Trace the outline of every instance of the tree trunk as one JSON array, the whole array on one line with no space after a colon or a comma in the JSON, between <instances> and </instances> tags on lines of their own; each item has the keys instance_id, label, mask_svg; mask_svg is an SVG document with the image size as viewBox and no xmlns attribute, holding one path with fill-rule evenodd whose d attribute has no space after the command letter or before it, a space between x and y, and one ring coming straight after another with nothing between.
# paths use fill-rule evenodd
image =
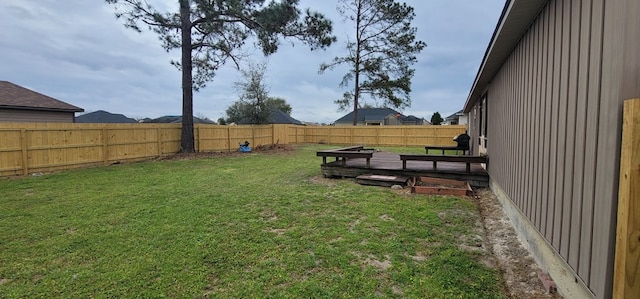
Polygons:
<instances>
[{"instance_id":1,"label":"tree trunk","mask_svg":"<svg viewBox=\"0 0 640 299\"><path fill-rule=\"evenodd\" d=\"M181 48L182 52L181 62L182 68L182 90L183 94L182 117L181 144L181 152L186 153L195 153L194 138L193 111L193 91L191 50L192 52L190 9L190 0L180 0L180 10L181 26L182 44Z\"/></svg>"},{"instance_id":2,"label":"tree trunk","mask_svg":"<svg viewBox=\"0 0 640 299\"><path fill-rule=\"evenodd\" d=\"M354 82L355 86L354 91L354 99L353 97L354 104L353 125L357 126L358 114L359 98L360 94L359 79L360 72L361 38L360 26L361 20L361 8L362 4L359 0L357 5L356 20L356 44L354 72Z\"/></svg>"}]
</instances>

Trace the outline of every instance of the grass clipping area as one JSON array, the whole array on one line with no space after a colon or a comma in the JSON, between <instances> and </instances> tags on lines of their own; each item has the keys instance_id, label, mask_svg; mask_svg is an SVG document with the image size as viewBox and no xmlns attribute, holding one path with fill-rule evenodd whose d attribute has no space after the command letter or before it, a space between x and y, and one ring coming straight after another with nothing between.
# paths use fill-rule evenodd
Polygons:
<instances>
[{"instance_id":1,"label":"grass clipping area","mask_svg":"<svg viewBox=\"0 0 640 299\"><path fill-rule=\"evenodd\" d=\"M501 274L483 262L489 253L480 249L477 233L481 222L476 204L470 199L405 194L383 188L357 185L351 180L328 180L320 176L320 160L314 152L327 146L304 146L291 151L218 156L196 159L164 160L69 171L41 176L0 180L0 298L42 297L188 297L255 298L259 297L324 298L404 297L410 298L505 298Z\"/></svg>"}]
</instances>

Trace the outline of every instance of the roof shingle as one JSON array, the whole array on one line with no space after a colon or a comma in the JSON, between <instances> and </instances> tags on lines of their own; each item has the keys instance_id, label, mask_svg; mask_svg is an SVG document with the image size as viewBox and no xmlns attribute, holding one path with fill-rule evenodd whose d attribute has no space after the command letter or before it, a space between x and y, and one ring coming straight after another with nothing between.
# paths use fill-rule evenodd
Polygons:
<instances>
[{"instance_id":1,"label":"roof shingle","mask_svg":"<svg viewBox=\"0 0 640 299\"><path fill-rule=\"evenodd\" d=\"M82 112L85 110L78 107L28 89L7 81L0 81L0 107L4 108L17 109L41 110L54 111Z\"/></svg>"}]
</instances>

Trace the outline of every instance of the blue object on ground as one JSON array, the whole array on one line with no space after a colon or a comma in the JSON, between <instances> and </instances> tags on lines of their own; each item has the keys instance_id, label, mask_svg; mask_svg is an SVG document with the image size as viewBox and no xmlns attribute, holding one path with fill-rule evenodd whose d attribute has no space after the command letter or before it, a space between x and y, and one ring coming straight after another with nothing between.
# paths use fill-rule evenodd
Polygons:
<instances>
[{"instance_id":1,"label":"blue object on ground","mask_svg":"<svg viewBox=\"0 0 640 299\"><path fill-rule=\"evenodd\" d=\"M251 148L250 148L248 140L247 142L246 140L244 144L240 144L239 147L239 151L242 152L251 152Z\"/></svg>"}]
</instances>

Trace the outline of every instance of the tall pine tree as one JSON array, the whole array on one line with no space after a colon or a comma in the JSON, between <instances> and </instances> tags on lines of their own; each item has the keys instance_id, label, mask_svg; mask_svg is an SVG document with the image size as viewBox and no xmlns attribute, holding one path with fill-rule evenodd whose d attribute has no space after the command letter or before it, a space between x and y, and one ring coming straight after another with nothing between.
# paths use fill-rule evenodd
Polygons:
<instances>
[{"instance_id":1,"label":"tall pine tree","mask_svg":"<svg viewBox=\"0 0 640 299\"><path fill-rule=\"evenodd\" d=\"M344 93L343 98L335 101L339 106L340 110L345 110L352 105L354 113L353 125L356 125L358 108L363 104L362 96L366 94L374 100L383 100L383 106L401 109L410 106L411 79L415 72L410 66L417 62L416 55L427 45L423 42L415 40L416 28L411 26L411 22L415 16L413 8L405 4L400 4L392 0L342 0L338 7L339 11L344 18L354 23L355 33L346 43L347 55L340 57L335 57L331 63L321 64L320 69L321 73L338 65L345 64L349 66L349 70L342 80L339 86L348 87L353 80L353 88L349 91Z\"/></svg>"},{"instance_id":2,"label":"tall pine tree","mask_svg":"<svg viewBox=\"0 0 640 299\"><path fill-rule=\"evenodd\" d=\"M105 0L116 7L116 17L124 19L125 26L140 32L144 26L158 35L165 50L181 49L181 60L170 62L182 71L182 125L181 152L195 153L193 125L193 91L203 87L214 78L216 70L230 60L238 66L239 60L243 58L242 49L247 40L254 39L266 56L277 51L280 38L295 38L310 46L312 50L327 47L336 39L331 33L333 24L322 15L307 9L304 15L298 8L299 0L270 1L267 5L265 0L238 1L208 0L178 0L179 8L177 12L159 12L145 0Z\"/></svg>"}]
</instances>

